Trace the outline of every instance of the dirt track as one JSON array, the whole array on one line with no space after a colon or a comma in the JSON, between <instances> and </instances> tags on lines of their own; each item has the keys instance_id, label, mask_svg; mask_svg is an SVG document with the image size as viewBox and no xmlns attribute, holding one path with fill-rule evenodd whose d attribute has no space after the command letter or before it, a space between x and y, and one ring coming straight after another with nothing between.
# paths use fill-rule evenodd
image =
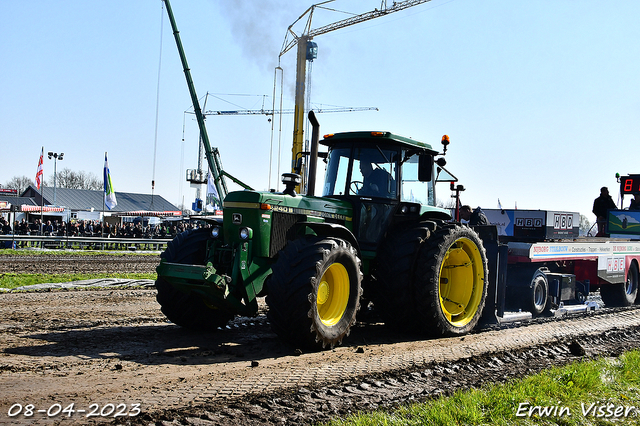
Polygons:
<instances>
[{"instance_id":1,"label":"dirt track","mask_svg":"<svg viewBox=\"0 0 640 426\"><path fill-rule=\"evenodd\" d=\"M12 256L0 255L0 273L60 274L87 273L110 273L114 272L135 273L154 273L160 257L152 255L132 255L123 253L108 255L78 255L74 256L62 255L48 255Z\"/></svg>"},{"instance_id":2,"label":"dirt track","mask_svg":"<svg viewBox=\"0 0 640 426\"><path fill-rule=\"evenodd\" d=\"M331 351L304 353L282 344L270 330L264 314L254 318L239 318L226 329L213 333L188 332L166 321L155 301L155 290L66 291L0 294L0 424L85 424L90 421L144 424L175 420L182 424L258 425L293 424L320 421L351 412L433 397L454 390L523 375L551 365L564 363L580 358L583 348L587 356L616 355L622 350L640 346L640 310L626 310L611 314L598 314L562 321L548 321L517 328L489 329L462 338L431 340L421 340L411 336L396 336L379 324L358 325L343 346ZM72 404L75 411L70 418L52 414ZM107 415L113 408L123 414L136 414L138 409L139 415L114 418L114 414ZM33 404L34 415L24 417L27 404ZM86 418L92 409L97 409L97 416Z\"/></svg>"}]
</instances>

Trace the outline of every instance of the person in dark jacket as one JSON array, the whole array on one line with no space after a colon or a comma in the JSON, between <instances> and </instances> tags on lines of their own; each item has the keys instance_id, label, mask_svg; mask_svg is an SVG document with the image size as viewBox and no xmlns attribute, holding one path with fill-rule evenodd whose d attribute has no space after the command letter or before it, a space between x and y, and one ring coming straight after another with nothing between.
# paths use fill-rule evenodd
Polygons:
<instances>
[{"instance_id":1,"label":"person in dark jacket","mask_svg":"<svg viewBox=\"0 0 640 426\"><path fill-rule=\"evenodd\" d=\"M606 236L605 227L606 227L607 217L608 210L612 209L616 209L616 205L609 194L608 187L602 187L600 191L600 196L594 200L592 211L597 217L598 233L595 235L598 237L602 237Z\"/></svg>"},{"instance_id":2,"label":"person in dark jacket","mask_svg":"<svg viewBox=\"0 0 640 426\"><path fill-rule=\"evenodd\" d=\"M473 212L469 205L464 205L460 207L460 211L459 213L461 218L468 221L469 226L482 225L490 225L488 219L479 206Z\"/></svg>"}]
</instances>

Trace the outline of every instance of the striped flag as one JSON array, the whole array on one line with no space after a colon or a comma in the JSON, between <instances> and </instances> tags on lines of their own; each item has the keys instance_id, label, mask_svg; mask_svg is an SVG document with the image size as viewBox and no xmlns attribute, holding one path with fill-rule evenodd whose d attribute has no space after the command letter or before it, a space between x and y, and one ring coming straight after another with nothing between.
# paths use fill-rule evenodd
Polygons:
<instances>
[{"instance_id":1,"label":"striped flag","mask_svg":"<svg viewBox=\"0 0 640 426\"><path fill-rule=\"evenodd\" d=\"M114 208L117 204L116 196L115 191L112 184L108 165L107 156L107 152L105 152L104 178L104 190L105 204L110 210Z\"/></svg>"},{"instance_id":2,"label":"striped flag","mask_svg":"<svg viewBox=\"0 0 640 426\"><path fill-rule=\"evenodd\" d=\"M42 182L43 172L43 157L44 149L42 146L42 149L38 164L37 173L36 172L35 182L38 190L39 190Z\"/></svg>"}]
</instances>

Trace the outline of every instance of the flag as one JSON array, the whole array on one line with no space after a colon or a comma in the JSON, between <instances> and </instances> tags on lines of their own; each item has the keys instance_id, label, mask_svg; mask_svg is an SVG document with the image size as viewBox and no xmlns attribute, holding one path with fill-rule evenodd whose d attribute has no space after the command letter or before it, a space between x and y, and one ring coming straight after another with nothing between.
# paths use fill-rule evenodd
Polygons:
<instances>
[{"instance_id":1,"label":"flag","mask_svg":"<svg viewBox=\"0 0 640 426\"><path fill-rule=\"evenodd\" d=\"M104 190L105 204L110 210L114 208L117 204L116 196L111 180L108 164L107 158L107 154L105 151L104 179Z\"/></svg>"},{"instance_id":2,"label":"flag","mask_svg":"<svg viewBox=\"0 0 640 426\"><path fill-rule=\"evenodd\" d=\"M35 181L38 191L40 188L43 175L43 157L44 149L42 146L42 149L38 164L37 171L35 179Z\"/></svg>"},{"instance_id":3,"label":"flag","mask_svg":"<svg viewBox=\"0 0 640 426\"><path fill-rule=\"evenodd\" d=\"M500 201L498 197L498 207L501 211L502 210L502 206Z\"/></svg>"}]
</instances>

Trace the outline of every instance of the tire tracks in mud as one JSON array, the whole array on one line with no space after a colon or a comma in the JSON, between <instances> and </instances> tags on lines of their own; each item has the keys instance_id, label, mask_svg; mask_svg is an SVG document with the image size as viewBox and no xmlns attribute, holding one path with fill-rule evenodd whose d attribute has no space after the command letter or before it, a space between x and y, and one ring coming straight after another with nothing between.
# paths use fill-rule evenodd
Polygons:
<instances>
[{"instance_id":1,"label":"tire tracks in mud","mask_svg":"<svg viewBox=\"0 0 640 426\"><path fill-rule=\"evenodd\" d=\"M0 396L0 416L17 400L42 405L57 401L87 406L92 403L141 403L144 410L140 416L115 421L135 425L176 421L180 424L264 425L313 423L357 411L391 407L406 402L428 399L460 389L522 376L550 366L599 355L614 356L624 349L639 347L640 309L628 309L612 312L599 312L563 320L543 319L520 327L494 328L457 338L424 340L412 335L399 336L380 324L357 324L343 346L327 351L304 353L281 343L270 329L264 313L255 318L238 318L225 328L213 333L189 332L165 321L156 303L154 290L84 290L1 294L0 314L5 318L0 335L0 383L4 396ZM571 347L575 340L585 351L584 356ZM47 419L38 419L29 424L48 424Z\"/></svg>"},{"instance_id":2,"label":"tire tracks in mud","mask_svg":"<svg viewBox=\"0 0 640 426\"><path fill-rule=\"evenodd\" d=\"M22 255L0 255L0 274L5 273L55 274L104 273L155 273L155 269L159 262L159 256L153 255L133 255L124 253L105 255L96 254L86 255L56 255L44 253L40 254Z\"/></svg>"},{"instance_id":3,"label":"tire tracks in mud","mask_svg":"<svg viewBox=\"0 0 640 426\"><path fill-rule=\"evenodd\" d=\"M452 394L458 390L479 388L488 383L502 383L536 373L553 366L560 366L579 360L599 357L618 357L623 351L640 347L639 328L628 330L617 330L606 332L599 336L581 336L568 342L556 342L508 352L488 353L476 357L441 363L435 362L419 367L372 374L323 386L304 386L286 390L231 399L222 403L214 401L201 403L187 408L166 410L153 413L147 413L140 418L118 423L135 425L172 423L186 425L273 425L292 424L303 425L329 421L337 416L345 416L353 413L389 409L408 403L417 403Z\"/></svg>"},{"instance_id":4,"label":"tire tracks in mud","mask_svg":"<svg viewBox=\"0 0 640 426\"><path fill-rule=\"evenodd\" d=\"M191 394L195 398L181 407L162 410L125 422L136 425L172 421L178 424L252 425L312 424L356 412L390 408L409 402L418 402L450 394L459 389L478 388L487 383L498 383L528 375L550 367L599 356L616 357L626 350L640 348L640 313L631 310L621 322L609 315L596 325L588 324L586 319L568 320L572 323L569 327L561 321L534 324L514 329L483 332L461 338L413 342L412 349L408 349L404 343L387 342L392 349L384 355L371 355L372 350L366 346L350 346L348 354L335 363L296 368L292 367L276 372L270 380L267 373L260 374L258 381L247 378L231 379L231 383L214 382L201 387ZM268 386L269 381L278 382L278 386ZM355 335L356 342L363 336Z\"/></svg>"},{"instance_id":5,"label":"tire tracks in mud","mask_svg":"<svg viewBox=\"0 0 640 426\"><path fill-rule=\"evenodd\" d=\"M542 318L523 325L492 326L464 337L426 340L412 335L400 336L380 324L357 324L342 346L329 351L305 353L280 342L271 330L262 309L257 318L236 318L229 326L214 333L193 333L167 322L155 301L155 290L105 290L33 292L0 294L0 387L4 390L0 398L0 424L11 404L18 401L45 404L55 401L85 403L140 402L144 410L139 416L125 419L100 419L101 423L133 424L258 425L309 424L356 412L393 407L411 401L422 401L455 391L524 376L551 366L599 356L618 356L622 351L640 347L640 310L636 308L597 311L564 319ZM29 424L53 424L55 419L29 419ZM64 424L85 424L85 419L75 418Z\"/></svg>"}]
</instances>

